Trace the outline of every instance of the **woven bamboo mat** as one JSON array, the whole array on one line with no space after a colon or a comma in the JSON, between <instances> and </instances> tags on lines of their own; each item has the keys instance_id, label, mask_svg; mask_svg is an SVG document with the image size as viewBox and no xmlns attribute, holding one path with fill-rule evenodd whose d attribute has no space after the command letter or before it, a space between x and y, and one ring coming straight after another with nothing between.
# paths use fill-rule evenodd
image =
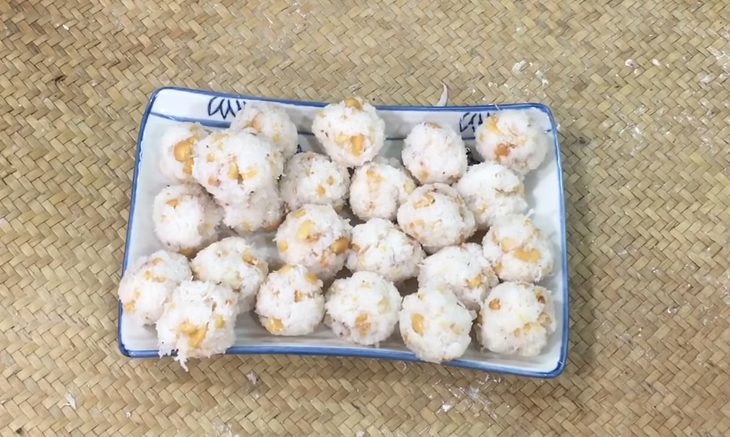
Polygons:
<instances>
[{"instance_id":1,"label":"woven bamboo mat","mask_svg":"<svg viewBox=\"0 0 730 437\"><path fill-rule=\"evenodd\" d=\"M244 2L120 1L5 1L0 2L0 96L0 434L216 435L283 434L356 435L456 434L517 435L730 435L730 427L730 45L730 4L726 1L545 1L536 6L507 0L483 2L396 1L375 6L375 2L262 2L262 6L244 6ZM434 104L440 95L442 82L449 86L451 104L540 101L550 104L560 125L567 197L571 292L570 361L562 377L544 382L433 366L370 360L273 356L227 357L192 364L189 374L167 359L134 361L121 357L116 346L116 289L123 253L136 133L147 96L158 86L171 85L294 99L326 100L357 93L385 104Z\"/></svg>"}]
</instances>

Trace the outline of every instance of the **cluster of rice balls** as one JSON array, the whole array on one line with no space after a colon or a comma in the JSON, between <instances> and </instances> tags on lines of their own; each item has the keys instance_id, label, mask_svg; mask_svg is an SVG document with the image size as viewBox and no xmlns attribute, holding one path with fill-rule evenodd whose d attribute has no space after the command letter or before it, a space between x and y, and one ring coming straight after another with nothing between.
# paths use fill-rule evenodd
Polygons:
<instances>
[{"instance_id":1,"label":"cluster of rice balls","mask_svg":"<svg viewBox=\"0 0 730 437\"><path fill-rule=\"evenodd\" d=\"M385 140L385 124L372 105L357 97L324 107L315 117L311 128L324 153L297 152L297 128L283 110L264 103L247 103L228 129L210 133L198 124L177 124L166 132L159 143L159 170L174 183L159 191L153 203L154 232L165 248L135 261L120 280L119 295L124 313L133 322L156 326L160 355L174 354L184 368L187 359L221 353L234 344L236 316L253 310L264 328L274 336L310 335L323 321L339 337L351 343L376 346L390 337L397 327L407 348L424 361L441 362L460 358L471 342L471 329L484 348L495 353L537 356L556 327L550 291L536 284L552 272L553 256L550 245L526 214L527 207L522 176L541 165L550 144L547 136L528 112L507 109L490 115L476 131L476 149L485 162L468 166L466 147L460 135L450 127L430 122L418 123L405 139L401 162L378 157ZM276 231L271 236L278 252L277 262L266 256L252 238L257 234ZM417 278L418 292L402 297L398 287L410 278ZM478 230L487 231L481 242L470 242ZM353 226L345 215L348 205L358 224Z\"/></svg>"}]
</instances>

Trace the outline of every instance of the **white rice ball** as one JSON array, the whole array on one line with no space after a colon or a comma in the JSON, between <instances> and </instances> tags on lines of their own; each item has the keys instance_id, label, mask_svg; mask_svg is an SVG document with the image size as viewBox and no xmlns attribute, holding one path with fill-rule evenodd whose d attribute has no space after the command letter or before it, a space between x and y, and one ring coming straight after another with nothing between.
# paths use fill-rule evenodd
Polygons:
<instances>
[{"instance_id":1,"label":"white rice ball","mask_svg":"<svg viewBox=\"0 0 730 437\"><path fill-rule=\"evenodd\" d=\"M238 296L238 304L239 312L248 312L253 308L257 291L268 273L268 266L265 260L259 256L255 247L244 238L236 237L228 237L212 244L200 251L191 262L192 269L197 279L220 284L232 289Z\"/></svg>"},{"instance_id":2,"label":"white rice ball","mask_svg":"<svg viewBox=\"0 0 730 437\"><path fill-rule=\"evenodd\" d=\"M344 265L350 241L351 227L346 220L337 215L336 211L329 205L319 205L307 204L287 215L284 221L277 231L275 239L280 256L287 264L301 264L319 277L325 280L333 278Z\"/></svg>"},{"instance_id":3,"label":"white rice ball","mask_svg":"<svg viewBox=\"0 0 730 437\"><path fill-rule=\"evenodd\" d=\"M456 190L444 184L436 183L418 187L399 208L397 214L398 223L402 230L422 244L427 252L432 253L445 246L461 244L474 233L476 226L474 216Z\"/></svg>"},{"instance_id":4,"label":"white rice ball","mask_svg":"<svg viewBox=\"0 0 730 437\"><path fill-rule=\"evenodd\" d=\"M441 183L450 184L455 182L463 175L467 168L467 157L466 148L460 135L450 127L428 122L416 124L404 141L404 147L402 151L402 159L405 166L410 172L421 184L432 183Z\"/></svg>"},{"instance_id":5,"label":"white rice ball","mask_svg":"<svg viewBox=\"0 0 730 437\"><path fill-rule=\"evenodd\" d=\"M410 350L421 360L438 363L455 359L463 355L471 341L470 333L473 316L457 299L451 291L434 289L421 289L416 293L406 296L403 300L399 318L400 332L406 346Z\"/></svg>"},{"instance_id":6,"label":"white rice ball","mask_svg":"<svg viewBox=\"0 0 730 437\"><path fill-rule=\"evenodd\" d=\"M191 184L183 184L169 186L160 191L155 197L153 203L153 213L154 231L159 240L169 249L190 256L199 249L213 241L217 238L217 228L222 218L222 212L220 208L200 186Z\"/></svg>"},{"instance_id":7,"label":"white rice ball","mask_svg":"<svg viewBox=\"0 0 730 437\"><path fill-rule=\"evenodd\" d=\"M225 352L235 341L234 327L237 314L237 294L227 287L208 282L196 281L183 281L172 293L157 324L158 345L160 356L169 355L177 350L176 360L187 370L186 362L188 358L201 358Z\"/></svg>"},{"instance_id":8,"label":"white rice ball","mask_svg":"<svg viewBox=\"0 0 730 437\"><path fill-rule=\"evenodd\" d=\"M411 176L400 165L394 165L387 161L377 158L372 162L367 163L355 170L350 187L350 206L354 214L362 220L367 220L371 218L381 218L391 220L395 220L398 207L402 204L413 191L416 185Z\"/></svg>"},{"instance_id":9,"label":"white rice ball","mask_svg":"<svg viewBox=\"0 0 730 437\"><path fill-rule=\"evenodd\" d=\"M482 243L484 255L489 260L498 276L502 281L513 281L538 282L552 272L554 260L549 242L545 239L534 225L531 219L523 215L509 215L498 218L485 236Z\"/></svg>"},{"instance_id":10,"label":"white rice ball","mask_svg":"<svg viewBox=\"0 0 730 437\"><path fill-rule=\"evenodd\" d=\"M418 272L419 265L425 254L419 243L414 240L404 233L391 222L380 218L373 218L365 223L355 226L352 231L352 237L350 249L347 260L347 267L352 271L368 271L378 273L391 282L399 282L415 276Z\"/></svg>"},{"instance_id":11,"label":"white rice ball","mask_svg":"<svg viewBox=\"0 0 730 437\"><path fill-rule=\"evenodd\" d=\"M527 203L524 192L524 187L519 176L507 168L495 163L486 162L469 167L464 175L454 187L458 191L474 214L478 227L482 229L488 228L498 216L523 213L527 208Z\"/></svg>"},{"instance_id":12,"label":"white rice ball","mask_svg":"<svg viewBox=\"0 0 730 437\"><path fill-rule=\"evenodd\" d=\"M296 153L298 141L298 135L296 126L284 110L270 104L259 102L247 102L242 111L239 112L231 124L231 130L247 130L271 142L282 154L285 159L289 158Z\"/></svg>"},{"instance_id":13,"label":"white rice ball","mask_svg":"<svg viewBox=\"0 0 730 437\"><path fill-rule=\"evenodd\" d=\"M394 331L401 305L401 297L397 289L392 283L376 273L368 272L356 272L351 277L335 280L330 287L327 294L325 307L329 324L336 335L350 342L365 345L375 345L387 339Z\"/></svg>"},{"instance_id":14,"label":"white rice ball","mask_svg":"<svg viewBox=\"0 0 730 437\"><path fill-rule=\"evenodd\" d=\"M221 203L236 203L245 202L253 192L274 187L283 170L283 158L273 145L264 139L245 131L233 131L229 130L213 133L197 143L195 149L195 163L193 167L193 175L196 180Z\"/></svg>"},{"instance_id":15,"label":"white rice ball","mask_svg":"<svg viewBox=\"0 0 730 437\"><path fill-rule=\"evenodd\" d=\"M450 246L440 250L423 261L418 277L419 288L432 289L444 289L451 290L465 307L472 311L478 311L490 289L498 284L498 279L486 258L484 256L480 245L473 243L466 243L459 246Z\"/></svg>"},{"instance_id":16,"label":"white rice ball","mask_svg":"<svg viewBox=\"0 0 730 437\"><path fill-rule=\"evenodd\" d=\"M487 161L494 161L518 173L523 175L539 166L545 158L549 147L549 137L529 112L522 110L502 110L491 115L475 130L475 142L477 151Z\"/></svg>"},{"instance_id":17,"label":"white rice ball","mask_svg":"<svg viewBox=\"0 0 730 437\"><path fill-rule=\"evenodd\" d=\"M353 97L336 104L330 104L317 113L313 122L312 131L328 155L336 162L348 167L359 166L371 160L376 156L383 146L385 138L385 122L379 118L374 107L359 97Z\"/></svg>"},{"instance_id":18,"label":"white rice ball","mask_svg":"<svg viewBox=\"0 0 730 437\"><path fill-rule=\"evenodd\" d=\"M268 332L275 335L291 336L311 334L322 320L324 313L324 298L322 292L323 282L301 265L285 265L277 271L270 273L259 290L256 305L256 312L261 323Z\"/></svg>"},{"instance_id":19,"label":"white rice ball","mask_svg":"<svg viewBox=\"0 0 730 437\"><path fill-rule=\"evenodd\" d=\"M328 156L312 152L305 152L294 155L286 164L283 177L280 182L281 195L289 211L294 210L307 203L316 204L330 204L338 211L344 206L348 193L350 178L347 168L335 163Z\"/></svg>"},{"instance_id":20,"label":"white rice ball","mask_svg":"<svg viewBox=\"0 0 730 437\"><path fill-rule=\"evenodd\" d=\"M182 281L192 279L192 273L187 258L179 254L163 250L159 250L150 255L139 258L128 268L120 282L118 293L125 315L135 322L141 324L154 324L162 314L164 304L174 289Z\"/></svg>"},{"instance_id":21,"label":"white rice ball","mask_svg":"<svg viewBox=\"0 0 730 437\"><path fill-rule=\"evenodd\" d=\"M482 307L478 325L478 336L479 340L485 348L493 352L507 354L514 354L529 357L538 355L546 345L548 338L556 329L556 323L553 306L549 291L542 287L527 283L517 282L505 282L492 289L488 295Z\"/></svg>"},{"instance_id":22,"label":"white rice ball","mask_svg":"<svg viewBox=\"0 0 730 437\"><path fill-rule=\"evenodd\" d=\"M223 223L233 229L239 234L246 234L259 231L275 231L281 222L283 213L283 203L275 186L260 189L250 194L248 200L239 202L225 203L222 205L223 211Z\"/></svg>"},{"instance_id":23,"label":"white rice ball","mask_svg":"<svg viewBox=\"0 0 730 437\"><path fill-rule=\"evenodd\" d=\"M200 124L194 123L180 123L172 126L165 131L160 141L160 148L159 167L162 174L176 182L193 182L192 173L194 161L194 145L209 134Z\"/></svg>"}]
</instances>

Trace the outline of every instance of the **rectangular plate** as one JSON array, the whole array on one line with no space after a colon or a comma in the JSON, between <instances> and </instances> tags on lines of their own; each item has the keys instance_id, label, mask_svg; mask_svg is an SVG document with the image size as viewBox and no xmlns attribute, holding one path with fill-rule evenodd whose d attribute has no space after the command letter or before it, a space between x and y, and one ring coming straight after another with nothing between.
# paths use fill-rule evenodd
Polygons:
<instances>
[{"instance_id":1,"label":"rectangular plate","mask_svg":"<svg viewBox=\"0 0 730 437\"><path fill-rule=\"evenodd\" d=\"M480 350L475 340L462 358L445 364L466 368L541 378L554 377L562 373L567 357L568 323L568 280L563 191L559 147L554 120L549 109L542 104L519 104L457 107L378 106L379 115L385 120L387 140L381 155L400 157L403 139L414 125L423 121L432 121L458 129L468 146L473 145L474 131L488 114L504 109L523 109L537 112L552 140L553 150L540 168L528 174L524 181L533 220L549 238L560 257L553 274L541 283L552 292L558 322L556 332L551 336L543 353L533 358L501 355ZM211 129L226 128L247 101L266 101L285 109L299 129L300 147L305 150L318 147L311 131L312 120L321 103L267 99L176 88L160 88L152 94L142 119L137 145L123 272L132 260L162 248L153 231L152 214L153 197L168 183L158 170L158 150L156 144L167 127L178 122L197 122ZM378 347L362 347L338 340L324 324L312 335L296 337L271 336L260 326L251 313L238 316L236 328L236 341L226 354L275 354L349 356L418 361L404 346L398 332ZM140 327L128 322L119 305L118 343L121 351L128 358L158 357L154 327ZM262 244L274 244L261 237Z\"/></svg>"}]
</instances>

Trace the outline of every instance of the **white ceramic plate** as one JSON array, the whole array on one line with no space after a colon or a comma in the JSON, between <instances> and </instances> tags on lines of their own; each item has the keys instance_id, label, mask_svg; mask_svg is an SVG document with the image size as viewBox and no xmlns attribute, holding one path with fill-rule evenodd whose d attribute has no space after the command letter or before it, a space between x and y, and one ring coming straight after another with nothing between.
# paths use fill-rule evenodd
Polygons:
<instances>
[{"instance_id":1,"label":"white ceramic plate","mask_svg":"<svg viewBox=\"0 0 730 437\"><path fill-rule=\"evenodd\" d=\"M489 113L508 108L536 111L552 139L553 149L541 167L527 175L525 185L534 221L551 240L555 250L560 256L553 275L540 283L551 291L556 308L557 330L550 338L543 353L533 358L501 355L480 350L475 340L461 359L452 361L447 364L466 368L544 378L554 377L562 373L567 357L568 321L568 282L563 191L559 147L552 115L546 106L539 104L452 107L378 106L379 114L385 120L387 141L382 154L399 158L403 139L414 125L423 121L432 121L458 129L469 146L473 141L475 129ZM318 147L310 131L313 117L322 103L302 102L246 97L178 88L160 88L152 94L142 120L138 140L123 270L135 259L163 247L153 233L152 206L154 195L169 182L158 172L158 141L167 127L179 122L197 122L211 129L226 128L235 115L250 100L265 100L285 109L298 127L301 150ZM236 341L226 354L278 354L352 356L419 361L405 347L397 332L378 348L358 346L339 340L323 325L312 335L297 337L270 336L250 314L239 315L236 327ZM118 342L121 352L128 357L158 357L154 327L141 327L129 322L119 306ZM262 245L274 245L263 235L258 237Z\"/></svg>"}]
</instances>

